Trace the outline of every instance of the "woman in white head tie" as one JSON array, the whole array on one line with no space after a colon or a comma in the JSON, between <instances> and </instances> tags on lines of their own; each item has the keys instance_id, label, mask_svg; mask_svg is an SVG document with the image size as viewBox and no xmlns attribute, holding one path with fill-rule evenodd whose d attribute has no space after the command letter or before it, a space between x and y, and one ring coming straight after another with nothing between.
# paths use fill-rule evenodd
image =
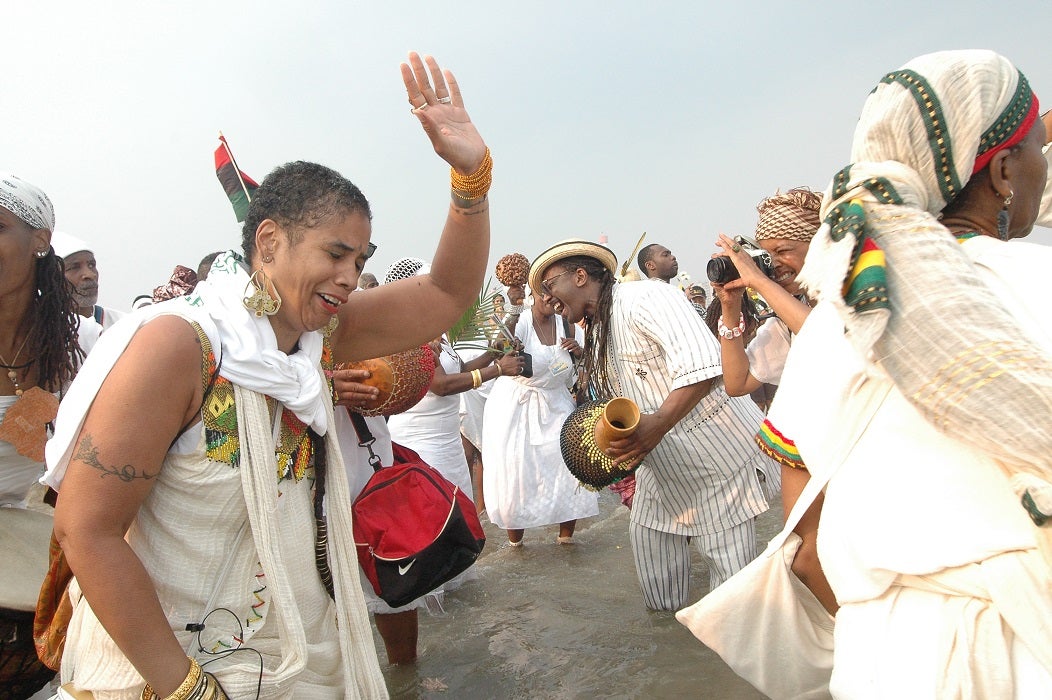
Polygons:
<instances>
[{"instance_id":1,"label":"woman in white head tie","mask_svg":"<svg viewBox=\"0 0 1052 700\"><path fill-rule=\"evenodd\" d=\"M43 473L43 454L48 424L53 420L58 403L53 395L63 390L72 380L84 356L77 342L78 318L74 312L73 291L63 275L61 260L55 254L49 241L56 221L52 205L45 192L12 174L0 173L0 344L0 506L25 506L29 489Z\"/></svg>"},{"instance_id":2,"label":"woman in white head tie","mask_svg":"<svg viewBox=\"0 0 1052 700\"><path fill-rule=\"evenodd\" d=\"M830 475L818 533L819 558L838 601L831 693L840 698L1052 697L1052 589L1047 558L1048 530L1034 526L1051 510L1046 501L1052 443L1052 328L1045 306L1043 280L1052 262L1052 248L1005 241L1027 235L1037 219L1047 224L1051 195L1046 189L1046 123L1026 79L1008 60L989 51L956 51L925 55L886 75L867 100L855 134L850 165L835 176L822 204L823 225L813 240L799 281L817 303L792 347L768 420L793 442L815 479ZM861 405L873 388L892 387L876 414L866 415ZM842 436L856 430L862 435L844 457Z\"/></svg>"},{"instance_id":3,"label":"woman in white head tie","mask_svg":"<svg viewBox=\"0 0 1052 700\"><path fill-rule=\"evenodd\" d=\"M453 75L413 53L401 71L411 105L437 153L452 166L452 199L430 275L365 294L351 294L372 248L369 204L357 187L332 170L312 163L289 163L271 172L254 195L243 230L243 257L230 250L217 258L207 278L191 295L156 304L108 330L73 386L48 452L48 482L60 488L56 531L76 578L71 590L75 605L62 664L63 680L100 698L280 697L341 698L386 696L361 591L351 529L346 477L333 434L333 395L322 368L325 328L335 362L371 358L419 345L448 327L472 301L484 274L488 252L490 153L468 116Z\"/></svg>"}]
</instances>

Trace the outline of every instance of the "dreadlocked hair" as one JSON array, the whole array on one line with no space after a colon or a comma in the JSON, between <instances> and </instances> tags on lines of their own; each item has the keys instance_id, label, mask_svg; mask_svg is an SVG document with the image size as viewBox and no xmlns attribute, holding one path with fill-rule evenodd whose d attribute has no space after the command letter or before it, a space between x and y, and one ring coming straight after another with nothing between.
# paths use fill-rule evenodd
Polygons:
<instances>
[{"instance_id":1,"label":"dreadlocked hair","mask_svg":"<svg viewBox=\"0 0 1052 700\"><path fill-rule=\"evenodd\" d=\"M35 283L37 292L32 301L31 316L35 320L27 344L32 350L37 366L37 384L50 392L63 390L74 378L85 355L78 342L79 318L76 313L73 286L65 277L63 264L51 248L45 257L36 260Z\"/></svg>"},{"instance_id":2,"label":"dreadlocked hair","mask_svg":"<svg viewBox=\"0 0 1052 700\"><path fill-rule=\"evenodd\" d=\"M594 258L586 256L570 256L555 263L570 271L582 268L590 278L600 283L597 305L592 317L586 320L584 355L584 368L589 384L590 393L593 398L603 400L618 396L608 371L612 358L608 358L610 319L612 307L613 288L615 281L613 274Z\"/></svg>"}]
</instances>

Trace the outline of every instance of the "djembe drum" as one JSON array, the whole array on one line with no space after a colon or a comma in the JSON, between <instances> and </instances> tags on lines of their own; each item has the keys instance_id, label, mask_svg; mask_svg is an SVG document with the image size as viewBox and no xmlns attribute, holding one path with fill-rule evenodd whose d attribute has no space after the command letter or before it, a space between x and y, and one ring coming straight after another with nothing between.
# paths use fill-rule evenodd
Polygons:
<instances>
[{"instance_id":1,"label":"djembe drum","mask_svg":"<svg viewBox=\"0 0 1052 700\"><path fill-rule=\"evenodd\" d=\"M0 592L0 700L28 698L43 687L55 676L55 672L38 660L33 638L33 618L41 585L47 573L50 536L53 528L53 517L39 512L15 508L0 508Z\"/></svg>"}]
</instances>

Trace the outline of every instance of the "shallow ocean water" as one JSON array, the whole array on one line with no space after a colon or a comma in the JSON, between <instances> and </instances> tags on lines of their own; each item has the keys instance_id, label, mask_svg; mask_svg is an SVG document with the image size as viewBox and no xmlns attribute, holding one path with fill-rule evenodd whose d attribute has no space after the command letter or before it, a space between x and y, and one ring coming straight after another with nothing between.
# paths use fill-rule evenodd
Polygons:
<instances>
[{"instance_id":1,"label":"shallow ocean water","mask_svg":"<svg viewBox=\"0 0 1052 700\"><path fill-rule=\"evenodd\" d=\"M392 698L713 698L733 700L764 698L675 620L674 613L647 611L636 582L628 535L629 514L615 495L606 490L600 497L600 515L578 522L574 545L555 544L557 526L527 530L522 548L510 548L505 533L486 521L488 542L475 568L479 577L445 596L442 610L433 615L420 611L419 659L415 665L389 666L378 634L373 634ZM758 552L781 527L780 506L762 515L758 521ZM695 550L691 584L691 603L707 592L708 571Z\"/></svg>"}]
</instances>

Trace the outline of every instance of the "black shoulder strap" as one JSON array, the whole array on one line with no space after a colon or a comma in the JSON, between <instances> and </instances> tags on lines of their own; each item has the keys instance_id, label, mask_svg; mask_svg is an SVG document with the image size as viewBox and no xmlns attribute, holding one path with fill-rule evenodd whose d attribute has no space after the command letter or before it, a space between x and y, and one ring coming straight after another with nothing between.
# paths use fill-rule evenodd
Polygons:
<instances>
[{"instance_id":1,"label":"black shoulder strap","mask_svg":"<svg viewBox=\"0 0 1052 700\"><path fill-rule=\"evenodd\" d=\"M375 442L375 438L372 434L362 415L348 409L344 409L347 410L358 437L359 441L359 446L366 448L370 455L368 461L369 465L373 468L374 472L378 471L383 467L380 459L374 452L372 447Z\"/></svg>"}]
</instances>

